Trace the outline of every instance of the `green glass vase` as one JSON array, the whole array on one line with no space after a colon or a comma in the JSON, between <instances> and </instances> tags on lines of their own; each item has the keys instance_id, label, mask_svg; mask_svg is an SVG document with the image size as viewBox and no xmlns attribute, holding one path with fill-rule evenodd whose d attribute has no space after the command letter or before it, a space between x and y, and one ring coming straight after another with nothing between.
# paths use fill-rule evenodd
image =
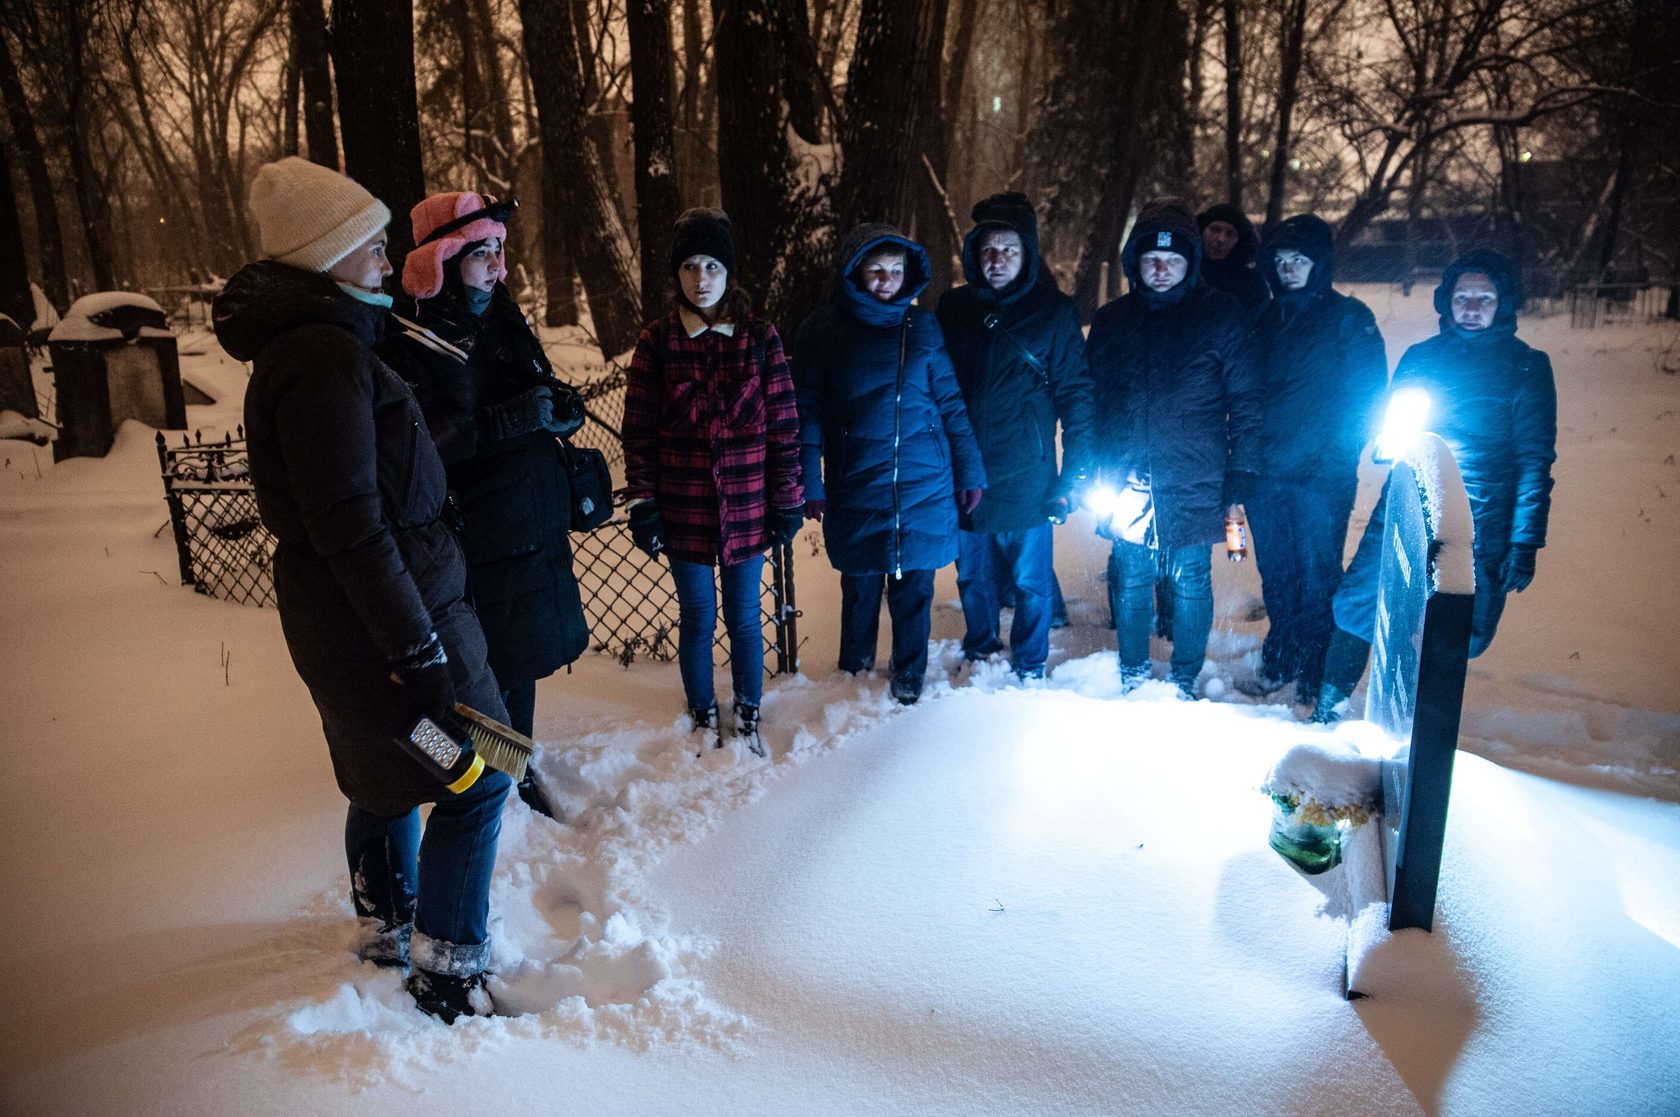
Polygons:
<instances>
[{"instance_id":1,"label":"green glass vase","mask_svg":"<svg viewBox=\"0 0 1680 1117\"><path fill-rule=\"evenodd\" d=\"M1271 848L1304 873L1310 875L1321 873L1340 863L1342 854L1342 834L1338 824L1316 825L1303 820L1298 809L1274 800L1274 815L1269 840Z\"/></svg>"}]
</instances>

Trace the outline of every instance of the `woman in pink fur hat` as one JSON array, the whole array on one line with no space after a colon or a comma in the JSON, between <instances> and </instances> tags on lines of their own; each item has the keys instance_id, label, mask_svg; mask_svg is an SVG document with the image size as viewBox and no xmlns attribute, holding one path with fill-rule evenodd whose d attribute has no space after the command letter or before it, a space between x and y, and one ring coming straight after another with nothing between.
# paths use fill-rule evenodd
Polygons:
<instances>
[{"instance_id":1,"label":"woman in pink fur hat","mask_svg":"<svg viewBox=\"0 0 1680 1117\"><path fill-rule=\"evenodd\" d=\"M536 336L504 285L506 222L518 203L468 191L430 195L410 212L416 246L404 262L403 292L393 309L396 327L382 343L381 355L412 386L441 455L463 519L460 535L468 562L470 588L512 727L533 734L536 682L579 657L589 640L568 539L571 502L558 440L577 431L585 418L578 393L557 380ZM531 808L552 816L552 807L529 774L518 790Z\"/></svg>"}]
</instances>

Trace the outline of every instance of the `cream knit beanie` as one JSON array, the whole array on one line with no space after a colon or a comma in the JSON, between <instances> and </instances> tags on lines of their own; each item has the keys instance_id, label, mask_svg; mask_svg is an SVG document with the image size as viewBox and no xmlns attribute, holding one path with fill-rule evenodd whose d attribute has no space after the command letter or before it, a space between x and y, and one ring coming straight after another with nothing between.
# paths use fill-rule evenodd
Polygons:
<instances>
[{"instance_id":1,"label":"cream knit beanie","mask_svg":"<svg viewBox=\"0 0 1680 1117\"><path fill-rule=\"evenodd\" d=\"M389 208L356 182L327 167L293 156L260 167L249 192L248 208L256 221L264 257L312 272L323 273L391 222Z\"/></svg>"}]
</instances>

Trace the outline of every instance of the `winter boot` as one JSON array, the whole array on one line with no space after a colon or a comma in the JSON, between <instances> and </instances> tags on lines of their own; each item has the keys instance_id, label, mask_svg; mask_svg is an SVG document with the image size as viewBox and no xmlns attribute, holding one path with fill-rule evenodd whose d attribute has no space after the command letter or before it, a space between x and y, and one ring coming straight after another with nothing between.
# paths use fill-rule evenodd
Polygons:
<instances>
[{"instance_id":1,"label":"winter boot","mask_svg":"<svg viewBox=\"0 0 1680 1117\"><path fill-rule=\"evenodd\" d=\"M720 737L720 718L719 709L715 702L707 708L691 708L689 712L692 722L692 731L697 741L697 757L702 757L710 749L720 748L722 743Z\"/></svg>"},{"instance_id":2,"label":"winter boot","mask_svg":"<svg viewBox=\"0 0 1680 1117\"><path fill-rule=\"evenodd\" d=\"M755 755L762 758L767 755L764 743L759 732L759 706L737 702L734 706L734 737L740 741Z\"/></svg>"},{"instance_id":3,"label":"winter boot","mask_svg":"<svg viewBox=\"0 0 1680 1117\"><path fill-rule=\"evenodd\" d=\"M1131 666L1121 663L1120 668L1121 694L1128 694L1136 690L1151 678L1151 669L1147 663L1135 666Z\"/></svg>"},{"instance_id":4,"label":"winter boot","mask_svg":"<svg viewBox=\"0 0 1680 1117\"><path fill-rule=\"evenodd\" d=\"M1178 690L1179 696L1188 701L1195 701L1198 695L1198 688L1199 674L1186 674L1175 671L1170 674L1170 680Z\"/></svg>"},{"instance_id":5,"label":"winter boot","mask_svg":"<svg viewBox=\"0 0 1680 1117\"><path fill-rule=\"evenodd\" d=\"M409 948L413 927L413 923L393 924L377 917L361 916L358 920L357 956L361 961L388 968L406 968L409 963Z\"/></svg>"},{"instance_id":6,"label":"winter boot","mask_svg":"<svg viewBox=\"0 0 1680 1117\"><path fill-rule=\"evenodd\" d=\"M917 703L921 695L924 679L919 676L894 673L891 682L891 695L901 705L913 705Z\"/></svg>"},{"instance_id":7,"label":"winter boot","mask_svg":"<svg viewBox=\"0 0 1680 1117\"><path fill-rule=\"evenodd\" d=\"M1279 674L1274 674L1263 668L1260 673L1235 683L1235 688L1240 692L1252 698L1264 698L1283 688L1290 680Z\"/></svg>"},{"instance_id":8,"label":"winter boot","mask_svg":"<svg viewBox=\"0 0 1680 1117\"><path fill-rule=\"evenodd\" d=\"M535 779L534 771L528 769L526 774L516 786L519 797L533 812L558 821L559 817L545 793Z\"/></svg>"},{"instance_id":9,"label":"winter boot","mask_svg":"<svg viewBox=\"0 0 1680 1117\"><path fill-rule=\"evenodd\" d=\"M1340 691L1329 683L1321 684L1309 721L1315 724L1330 725L1340 721L1345 715L1349 706L1349 695Z\"/></svg>"},{"instance_id":10,"label":"winter boot","mask_svg":"<svg viewBox=\"0 0 1680 1117\"><path fill-rule=\"evenodd\" d=\"M460 1016L488 1016L493 1014L494 1005L486 986L487 974L483 971L464 976L442 974L416 968L406 980L405 987L423 1012L441 1019L446 1024L452 1024Z\"/></svg>"}]
</instances>

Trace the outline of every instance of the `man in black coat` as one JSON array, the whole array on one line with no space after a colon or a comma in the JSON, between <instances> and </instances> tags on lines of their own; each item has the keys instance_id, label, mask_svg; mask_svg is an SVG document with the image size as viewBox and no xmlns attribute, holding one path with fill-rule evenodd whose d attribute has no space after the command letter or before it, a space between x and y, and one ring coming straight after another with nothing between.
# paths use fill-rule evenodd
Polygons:
<instances>
[{"instance_id":1,"label":"man in black coat","mask_svg":"<svg viewBox=\"0 0 1680 1117\"><path fill-rule=\"evenodd\" d=\"M1263 305L1270 297L1267 280L1254 267L1259 239L1252 224L1239 205L1231 203L1220 203L1209 207L1198 216L1204 254L1203 277L1208 286L1233 295L1246 307L1252 309Z\"/></svg>"},{"instance_id":2,"label":"man in black coat","mask_svg":"<svg viewBox=\"0 0 1680 1117\"><path fill-rule=\"evenodd\" d=\"M1107 520L1099 530L1112 539L1121 577L1112 591L1123 684L1131 688L1148 677L1152 588L1159 570L1172 581L1174 598L1172 680L1186 696L1194 696L1212 623L1211 548L1224 538L1223 520L1230 507L1248 500L1260 467L1261 397L1258 378L1247 352L1247 315L1234 297L1207 287L1200 278L1201 234L1194 215L1178 202L1146 206L1121 254L1130 293L1100 309L1092 323L1087 349L1095 388L1097 462L1106 485L1147 495L1151 516Z\"/></svg>"},{"instance_id":3,"label":"man in black coat","mask_svg":"<svg viewBox=\"0 0 1680 1117\"><path fill-rule=\"evenodd\" d=\"M1090 379L1082 333L1073 303L1040 265L1036 215L1024 194L1008 193L990 196L973 207L974 228L965 239L962 256L967 285L943 295L937 312L990 483L985 500L959 523L958 586L966 622L963 652L972 661L999 651L999 583L1013 587L1014 611L1009 643L1014 670L1021 679L1043 677L1048 652L1053 600L1052 523L1066 519L1068 488L1085 473L1093 418ZM1057 422L1061 422L1067 465L1057 469Z\"/></svg>"},{"instance_id":4,"label":"man in black coat","mask_svg":"<svg viewBox=\"0 0 1680 1117\"><path fill-rule=\"evenodd\" d=\"M1256 311L1253 345L1264 388L1263 470L1248 508L1269 624L1258 675L1237 685L1258 698L1296 681L1296 701L1310 705L1316 697L1332 628L1330 602L1340 582L1348 522L1356 493L1358 463L1363 447L1374 435L1388 370L1382 338L1372 312L1359 300L1332 290L1334 255L1331 228L1318 217L1304 213L1282 222L1268 239L1261 255L1261 271L1276 297Z\"/></svg>"},{"instance_id":5,"label":"man in black coat","mask_svg":"<svg viewBox=\"0 0 1680 1117\"><path fill-rule=\"evenodd\" d=\"M1516 338L1516 315L1522 296L1515 265L1498 253L1479 248L1447 267L1433 297L1440 320L1439 335L1409 347L1396 368L1392 389L1421 388L1429 395L1430 407L1426 425L1450 447L1465 485L1474 524L1475 590L1469 656L1482 655L1494 637L1509 592L1522 592L1534 578L1538 550L1545 546L1556 453L1556 389L1549 357ZM1373 632L1385 515L1386 488L1333 603L1335 630L1313 719L1327 722L1339 716L1364 670Z\"/></svg>"}]
</instances>

